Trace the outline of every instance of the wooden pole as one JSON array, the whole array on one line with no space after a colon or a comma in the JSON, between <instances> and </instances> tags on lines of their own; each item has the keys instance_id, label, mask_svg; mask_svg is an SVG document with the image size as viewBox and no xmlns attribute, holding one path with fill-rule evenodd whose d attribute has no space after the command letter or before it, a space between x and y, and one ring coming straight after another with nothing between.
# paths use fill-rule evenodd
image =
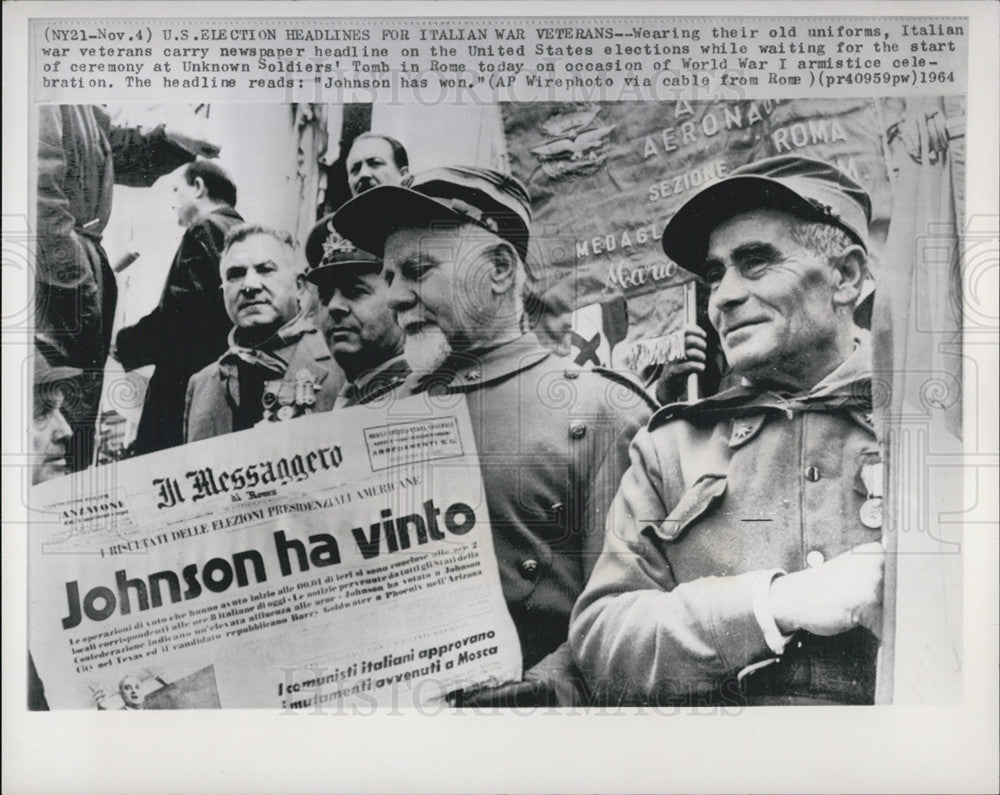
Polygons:
<instances>
[{"instance_id":1,"label":"wooden pole","mask_svg":"<svg viewBox=\"0 0 1000 795\"><path fill-rule=\"evenodd\" d=\"M694 280L685 283L684 291L685 320L687 324L697 324L696 287ZM686 398L688 402L692 402L697 401L699 397L698 378L697 373L690 373L687 379L687 393Z\"/></svg>"}]
</instances>

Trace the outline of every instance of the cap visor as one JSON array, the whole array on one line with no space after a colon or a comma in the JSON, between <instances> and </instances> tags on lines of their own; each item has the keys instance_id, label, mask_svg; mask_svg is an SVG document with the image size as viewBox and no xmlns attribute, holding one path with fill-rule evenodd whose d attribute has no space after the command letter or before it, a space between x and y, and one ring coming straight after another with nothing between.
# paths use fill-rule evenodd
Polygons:
<instances>
[{"instance_id":1,"label":"cap visor","mask_svg":"<svg viewBox=\"0 0 1000 795\"><path fill-rule=\"evenodd\" d=\"M379 273L383 267L381 261L368 259L360 259L354 260L348 259L312 268L305 276L307 281L318 285L332 281L338 278L343 279L348 274Z\"/></svg>"},{"instance_id":2,"label":"cap visor","mask_svg":"<svg viewBox=\"0 0 1000 795\"><path fill-rule=\"evenodd\" d=\"M429 227L436 222L471 222L468 218L456 213L445 205L417 191L399 186L379 186L363 193L344 204L334 215L333 224L336 230L356 246L380 258L384 257L386 239L394 231L404 228Z\"/></svg>"},{"instance_id":3,"label":"cap visor","mask_svg":"<svg viewBox=\"0 0 1000 795\"><path fill-rule=\"evenodd\" d=\"M716 226L740 213L756 209L779 209L811 217L816 212L809 203L793 190L774 180L756 176L739 176L727 179L706 188L687 202L675 213L664 231L662 244L665 254L686 269L700 276L704 276L709 234Z\"/></svg>"}]
</instances>

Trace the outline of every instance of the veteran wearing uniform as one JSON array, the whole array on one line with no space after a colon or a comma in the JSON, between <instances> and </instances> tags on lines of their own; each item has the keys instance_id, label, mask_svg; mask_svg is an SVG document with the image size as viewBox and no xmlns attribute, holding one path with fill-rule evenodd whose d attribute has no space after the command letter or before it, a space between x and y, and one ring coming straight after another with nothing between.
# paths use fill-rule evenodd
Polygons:
<instances>
[{"instance_id":1,"label":"veteran wearing uniform","mask_svg":"<svg viewBox=\"0 0 1000 795\"><path fill-rule=\"evenodd\" d=\"M229 348L219 359L192 376L187 389L185 416L185 439L189 442L250 428L262 421L283 421L309 413L330 410L344 378L317 328L302 314L300 301L305 283L294 240L287 233L245 223L230 230L220 264L224 303L234 326L229 336Z\"/></svg>"},{"instance_id":2,"label":"veteran wearing uniform","mask_svg":"<svg viewBox=\"0 0 1000 795\"><path fill-rule=\"evenodd\" d=\"M321 306L317 321L331 352L347 378L336 399L335 409L375 401L400 387L411 372L402 354L404 334L388 304L388 286L381 275L382 261L357 248L337 233L332 224L332 214L319 221L311 232L305 249L310 268L305 278L317 286Z\"/></svg>"},{"instance_id":3,"label":"veteran wearing uniform","mask_svg":"<svg viewBox=\"0 0 1000 795\"><path fill-rule=\"evenodd\" d=\"M466 396L480 460L503 593L521 640L525 681L470 698L472 703L504 705L572 702L576 698L566 641L569 615L601 548L604 516L626 465L628 441L650 416L651 403L640 387L613 373L583 371L541 346L535 336L524 332L522 294L530 224L530 199L524 187L510 176L478 168L441 168L416 176L411 187L377 187L348 202L334 216L334 227L359 247L383 258L383 274L389 285L389 302L406 334L405 355L413 371L404 389L442 395Z\"/></svg>"},{"instance_id":4,"label":"veteran wearing uniform","mask_svg":"<svg viewBox=\"0 0 1000 795\"><path fill-rule=\"evenodd\" d=\"M872 703L882 594L881 469L871 417L870 351L851 319L866 266L871 205L867 193L843 172L823 162L779 156L743 167L691 199L672 219L662 239L666 254L710 284L709 316L740 385L701 402L664 407L636 437L630 451L631 463L609 514L604 551L574 612L570 635L575 658L598 697L611 703Z\"/></svg>"}]
</instances>

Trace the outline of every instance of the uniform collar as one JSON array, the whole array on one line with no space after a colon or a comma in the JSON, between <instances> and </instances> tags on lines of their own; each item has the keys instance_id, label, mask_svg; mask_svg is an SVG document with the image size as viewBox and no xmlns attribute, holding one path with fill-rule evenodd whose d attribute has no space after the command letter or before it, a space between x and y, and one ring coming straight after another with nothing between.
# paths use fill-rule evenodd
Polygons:
<instances>
[{"instance_id":1,"label":"uniform collar","mask_svg":"<svg viewBox=\"0 0 1000 795\"><path fill-rule=\"evenodd\" d=\"M212 209L202 217L207 217L211 215L219 215L232 218L239 220L243 219L231 205L220 205Z\"/></svg>"},{"instance_id":2,"label":"uniform collar","mask_svg":"<svg viewBox=\"0 0 1000 795\"><path fill-rule=\"evenodd\" d=\"M400 355L386 361L377 367L364 373L354 382L354 386L359 390L364 390L367 386L380 379L386 376L390 376L395 373L408 370L408 366L404 357Z\"/></svg>"},{"instance_id":3,"label":"uniform collar","mask_svg":"<svg viewBox=\"0 0 1000 795\"><path fill-rule=\"evenodd\" d=\"M236 326L231 330L228 338L229 348L219 360L220 372L223 376L231 376L238 360L254 366L260 366L273 372L280 377L287 367L288 362L280 353L286 348L299 342L305 335L317 332L316 326L301 312L289 321L268 338L256 346L243 346L236 341Z\"/></svg>"},{"instance_id":4,"label":"uniform collar","mask_svg":"<svg viewBox=\"0 0 1000 795\"><path fill-rule=\"evenodd\" d=\"M828 375L810 389L800 393L782 393L761 389L744 379L740 385L695 403L674 403L660 409L650 421L650 429L675 418L701 416L712 417L723 416L743 416L770 411L782 412L790 415L796 411L843 409L866 416L871 411L871 351L869 334L861 334L852 353Z\"/></svg>"},{"instance_id":5,"label":"uniform collar","mask_svg":"<svg viewBox=\"0 0 1000 795\"><path fill-rule=\"evenodd\" d=\"M870 334L864 332L858 338L854 349L850 356L807 393L810 397L820 397L839 394L852 389L855 384L867 380L870 385L872 356L870 338Z\"/></svg>"},{"instance_id":6,"label":"uniform collar","mask_svg":"<svg viewBox=\"0 0 1000 795\"><path fill-rule=\"evenodd\" d=\"M506 343L488 348L482 348L472 351L452 354L438 370L431 374L415 375L419 383L417 390L425 389L431 384L446 386L451 389L471 389L506 379L517 373L533 367L551 355L551 351L542 346L533 333L526 333Z\"/></svg>"}]
</instances>

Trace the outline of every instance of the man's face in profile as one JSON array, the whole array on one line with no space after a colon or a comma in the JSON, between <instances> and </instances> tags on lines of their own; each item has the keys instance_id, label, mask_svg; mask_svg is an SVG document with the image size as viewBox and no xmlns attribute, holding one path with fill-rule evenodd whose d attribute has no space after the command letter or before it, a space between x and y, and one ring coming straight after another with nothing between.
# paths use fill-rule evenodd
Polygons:
<instances>
[{"instance_id":1,"label":"man's face in profile","mask_svg":"<svg viewBox=\"0 0 1000 795\"><path fill-rule=\"evenodd\" d=\"M198 216L198 201L201 188L200 179L196 179L196 184L189 184L185 175L174 182L172 207L177 215L178 224L184 227L189 226Z\"/></svg>"},{"instance_id":2,"label":"man's face in profile","mask_svg":"<svg viewBox=\"0 0 1000 795\"><path fill-rule=\"evenodd\" d=\"M64 393L58 388L35 389L32 431L32 450L33 456L32 483L37 484L67 473L69 469L67 459L67 445L72 435L72 430L63 413Z\"/></svg>"},{"instance_id":3,"label":"man's face in profile","mask_svg":"<svg viewBox=\"0 0 1000 795\"><path fill-rule=\"evenodd\" d=\"M356 140L347 156L346 165L349 185L352 195L356 196L365 191L380 185L400 186L408 171L407 167L400 170L395 161L392 146L384 139L372 137Z\"/></svg>"}]
</instances>

